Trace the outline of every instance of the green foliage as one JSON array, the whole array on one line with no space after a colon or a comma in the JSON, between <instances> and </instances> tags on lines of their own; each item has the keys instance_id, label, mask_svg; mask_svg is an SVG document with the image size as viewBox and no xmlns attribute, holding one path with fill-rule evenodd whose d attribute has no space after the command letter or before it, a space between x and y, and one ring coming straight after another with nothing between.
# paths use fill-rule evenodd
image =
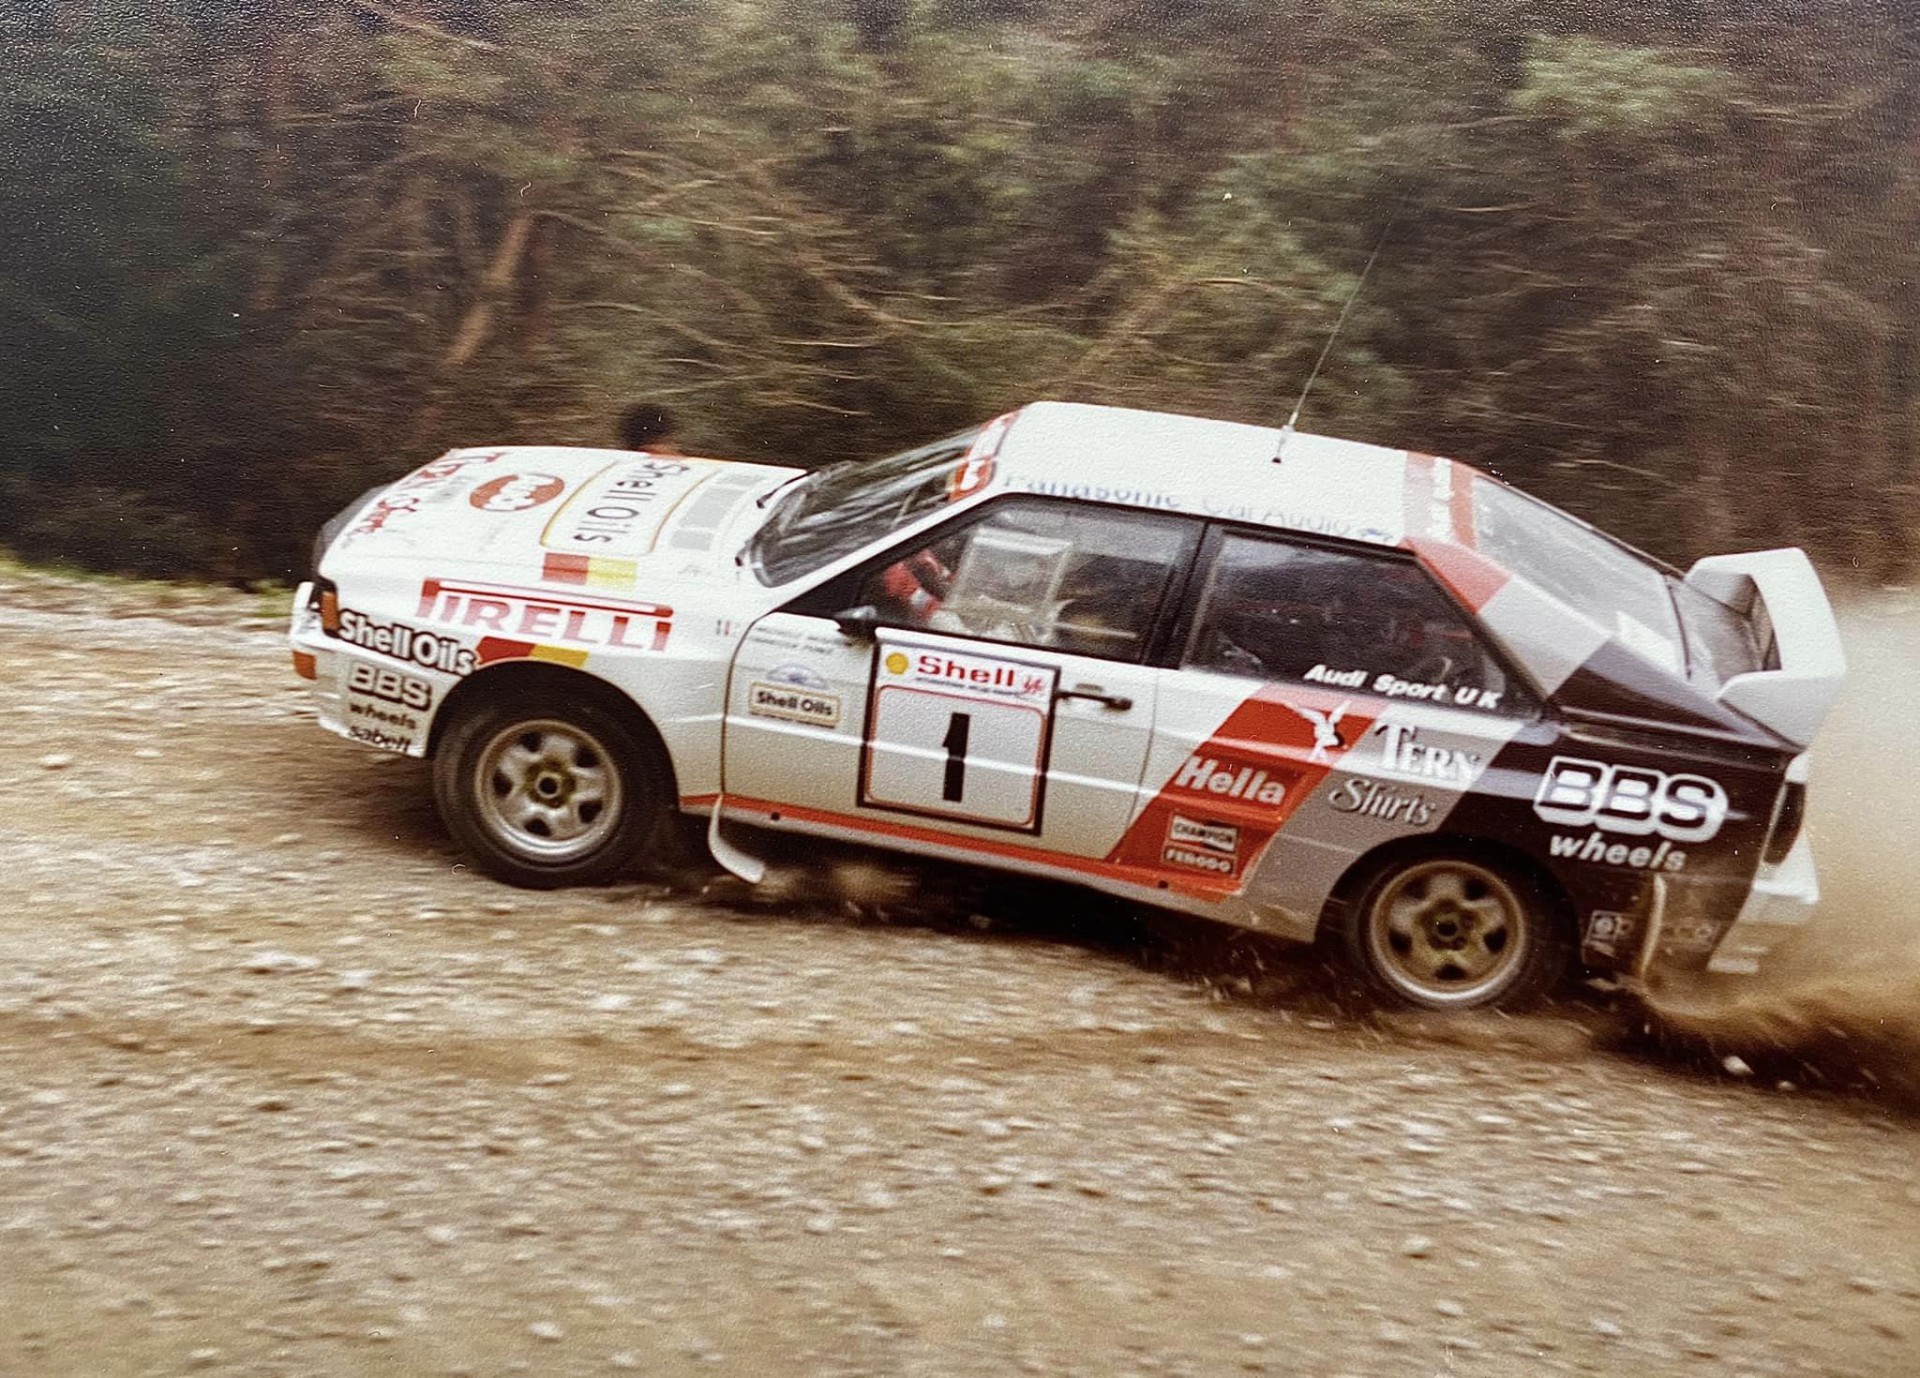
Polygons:
<instances>
[{"instance_id":1,"label":"green foliage","mask_svg":"<svg viewBox=\"0 0 1920 1378\"><path fill-rule=\"evenodd\" d=\"M1912 559L1920 366L1919 25L1868 0L1787 0L1740 18L1614 3L1242 0L913 0L235 0L52 0L0 12L0 320L0 536L23 552L148 572L295 573L312 528L347 497L453 443L534 440L605 442L623 405L647 396L680 410L694 448L805 463L883 451L1040 396L1070 396L1278 423L1290 411L1377 243L1382 251L1308 398L1302 427L1448 453L1491 466L1679 559L1715 546L1795 541L1885 573Z\"/></svg>"},{"instance_id":2,"label":"green foliage","mask_svg":"<svg viewBox=\"0 0 1920 1378\"><path fill-rule=\"evenodd\" d=\"M1724 122L1736 86L1729 72L1685 63L1678 56L1655 49L1622 46L1587 37L1557 38L1535 38L1524 67L1523 83L1510 101L1514 111L1547 121L1556 133L1573 138L1710 130Z\"/></svg>"}]
</instances>

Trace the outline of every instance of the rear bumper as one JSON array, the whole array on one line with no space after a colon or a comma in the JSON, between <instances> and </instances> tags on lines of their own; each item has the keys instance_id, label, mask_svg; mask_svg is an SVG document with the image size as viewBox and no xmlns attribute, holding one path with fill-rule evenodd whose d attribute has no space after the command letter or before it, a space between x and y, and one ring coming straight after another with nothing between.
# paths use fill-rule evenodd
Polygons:
<instances>
[{"instance_id":1,"label":"rear bumper","mask_svg":"<svg viewBox=\"0 0 1920 1378\"><path fill-rule=\"evenodd\" d=\"M1762 865L1736 918L1715 947L1707 963L1707 970L1720 975L1755 975L1770 952L1793 931L1808 922L1819 899L1819 887L1810 839L1803 832L1787 855L1778 865Z\"/></svg>"}]
</instances>

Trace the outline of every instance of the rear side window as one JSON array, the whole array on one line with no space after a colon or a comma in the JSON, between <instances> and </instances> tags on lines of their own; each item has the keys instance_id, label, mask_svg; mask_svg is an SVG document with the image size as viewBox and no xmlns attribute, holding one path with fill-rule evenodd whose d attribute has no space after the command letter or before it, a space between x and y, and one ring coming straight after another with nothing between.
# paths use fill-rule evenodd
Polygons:
<instances>
[{"instance_id":1,"label":"rear side window","mask_svg":"<svg viewBox=\"0 0 1920 1378\"><path fill-rule=\"evenodd\" d=\"M1268 680L1319 684L1329 688L1492 711L1531 712L1532 700L1487 648L1454 603L1411 561L1351 553L1271 538L1229 533L1222 539L1203 580L1183 666Z\"/></svg>"}]
</instances>

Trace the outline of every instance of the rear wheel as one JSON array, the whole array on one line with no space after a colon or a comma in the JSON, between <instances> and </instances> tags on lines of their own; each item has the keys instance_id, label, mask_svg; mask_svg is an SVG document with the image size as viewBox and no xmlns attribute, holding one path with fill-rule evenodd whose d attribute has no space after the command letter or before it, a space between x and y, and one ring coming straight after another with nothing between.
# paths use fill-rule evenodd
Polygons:
<instances>
[{"instance_id":1,"label":"rear wheel","mask_svg":"<svg viewBox=\"0 0 1920 1378\"><path fill-rule=\"evenodd\" d=\"M1346 942L1349 957L1375 992L1398 1004L1433 1010L1456 1010L1526 1003L1557 984L1566 967L1569 947L1558 914L1531 876L1461 848L1401 854L1385 861L1368 877L1348 915Z\"/></svg>"},{"instance_id":2,"label":"rear wheel","mask_svg":"<svg viewBox=\"0 0 1920 1378\"><path fill-rule=\"evenodd\" d=\"M662 776L646 743L623 718L589 699L562 702L523 691L505 693L470 704L447 730L434 759L434 791L439 812L450 833L484 872L509 883L533 889L603 883L624 874L660 823L666 807Z\"/></svg>"}]
</instances>

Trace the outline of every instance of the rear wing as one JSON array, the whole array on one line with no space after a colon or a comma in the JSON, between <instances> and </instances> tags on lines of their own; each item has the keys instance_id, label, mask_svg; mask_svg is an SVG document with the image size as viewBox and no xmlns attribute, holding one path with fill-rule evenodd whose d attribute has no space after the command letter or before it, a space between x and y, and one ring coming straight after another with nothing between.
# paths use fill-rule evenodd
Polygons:
<instances>
[{"instance_id":1,"label":"rear wing","mask_svg":"<svg viewBox=\"0 0 1920 1378\"><path fill-rule=\"evenodd\" d=\"M1803 748L1810 745L1836 699L1845 675L1845 659L1835 618L1821 581L1805 553L1796 547L1708 558L1699 561L1688 571L1685 581L1748 618L1769 668L1734 675L1718 690L1717 701L1758 722Z\"/></svg>"}]
</instances>

